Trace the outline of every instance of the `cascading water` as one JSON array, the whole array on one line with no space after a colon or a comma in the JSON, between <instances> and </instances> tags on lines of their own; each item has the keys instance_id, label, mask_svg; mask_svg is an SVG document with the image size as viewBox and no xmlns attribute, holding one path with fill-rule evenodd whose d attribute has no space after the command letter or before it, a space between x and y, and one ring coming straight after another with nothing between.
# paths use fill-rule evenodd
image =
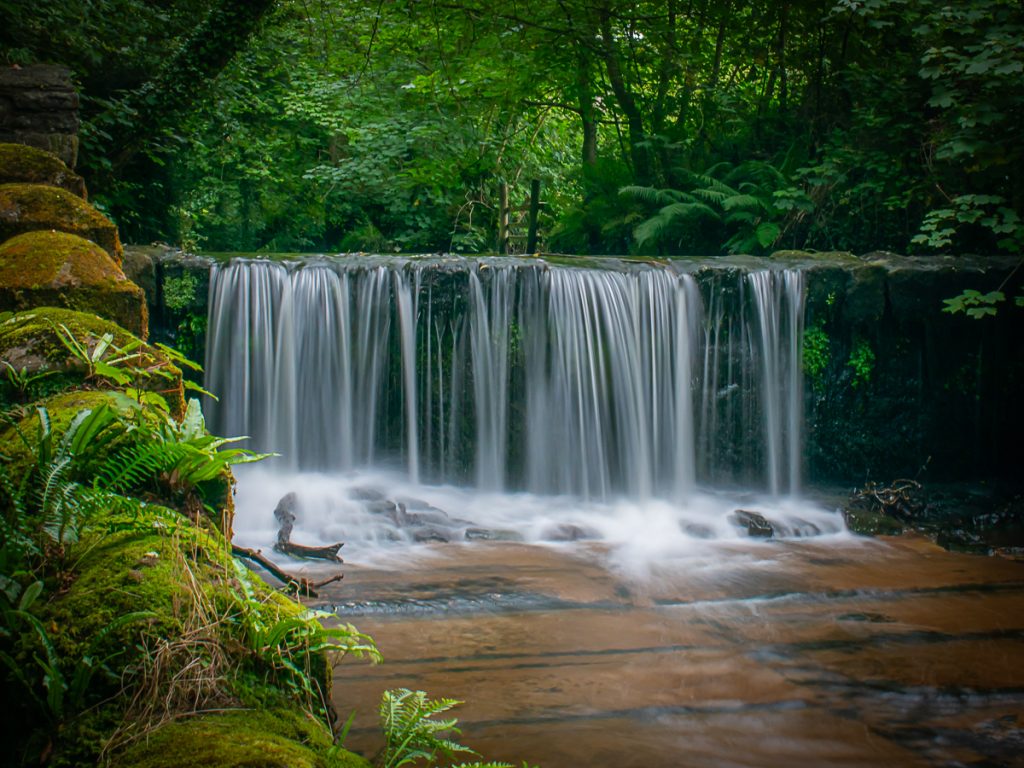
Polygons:
<instances>
[{"instance_id":1,"label":"cascading water","mask_svg":"<svg viewBox=\"0 0 1024 768\"><path fill-rule=\"evenodd\" d=\"M774 495L799 491L802 407L801 347L804 286L800 271L779 269L691 274L670 266L628 264L617 270L556 266L535 260L350 257L290 263L238 259L212 272L206 385L222 398L208 407L211 426L218 433L251 435L253 449L277 451L291 470L339 473L355 468L403 466L407 482L450 483L492 493L513 492L578 499L579 503L693 505L697 488L724 484L760 487Z\"/></svg>"}]
</instances>

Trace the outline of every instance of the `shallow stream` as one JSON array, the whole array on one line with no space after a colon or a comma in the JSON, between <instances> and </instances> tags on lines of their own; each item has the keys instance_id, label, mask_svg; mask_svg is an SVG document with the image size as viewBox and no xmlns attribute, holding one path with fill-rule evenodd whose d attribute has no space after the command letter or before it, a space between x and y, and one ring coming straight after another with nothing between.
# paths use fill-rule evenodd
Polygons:
<instances>
[{"instance_id":1,"label":"shallow stream","mask_svg":"<svg viewBox=\"0 0 1024 768\"><path fill-rule=\"evenodd\" d=\"M585 505L565 499L471 492L450 488L401 486L398 477L369 474L276 476L256 471L241 475L237 540L269 551L275 533L272 506L284 489L298 489L304 502L293 540L313 544L345 539L345 581L325 588L319 605L374 636L387 661L379 668L349 660L336 669L334 703L342 718L357 711L346 745L370 756L381 746L375 708L383 689L403 687L467 701L458 711L464 741L490 759L555 768L709 766L913 766L1024 765L1024 563L945 552L923 538L871 540L845 533L835 513L813 503L723 493L698 494L687 504L616 502ZM411 528L385 523L386 513L336 514L386 481L407 510L426 503L457 521L448 528L491 531L506 540L412 541ZM755 540L726 518L738 506L757 509L778 529L773 539ZM577 541L550 541L556 523L573 525L587 537Z\"/></svg>"}]
</instances>

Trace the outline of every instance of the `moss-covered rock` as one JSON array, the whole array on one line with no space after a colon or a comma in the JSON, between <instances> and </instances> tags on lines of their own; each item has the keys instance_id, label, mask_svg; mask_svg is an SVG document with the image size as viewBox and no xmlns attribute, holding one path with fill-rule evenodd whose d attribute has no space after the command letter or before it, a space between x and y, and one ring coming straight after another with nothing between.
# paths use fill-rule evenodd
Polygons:
<instances>
[{"instance_id":1,"label":"moss-covered rock","mask_svg":"<svg viewBox=\"0 0 1024 768\"><path fill-rule=\"evenodd\" d=\"M106 334L112 334L114 346L123 349L133 347L138 357L130 362L136 370L149 372L139 375L136 386L162 395L175 418L181 418L185 408L181 371L160 350L142 343L140 339L114 323L91 314L58 308L42 307L18 313L0 322L0 357L21 375L24 391L18 392L9 378L0 378L0 403L31 401L64 389L89 385L87 365L71 354L61 338L60 326L64 327L92 353L98 341Z\"/></svg>"},{"instance_id":2,"label":"moss-covered rock","mask_svg":"<svg viewBox=\"0 0 1024 768\"><path fill-rule=\"evenodd\" d=\"M20 421L0 421L0 452L6 459L6 471L16 484L29 471L36 461L33 443L39 430L38 419L34 410L26 409ZM76 415L84 409L94 409L106 404L119 410L127 416L129 409L111 392L88 390L75 390L58 394L43 400L38 404L46 408L50 421L50 429L57 440L63 435ZM19 437L19 433L27 438L29 445Z\"/></svg>"},{"instance_id":3,"label":"moss-covered rock","mask_svg":"<svg viewBox=\"0 0 1024 768\"><path fill-rule=\"evenodd\" d=\"M14 183L0 185L0 241L28 232L40 230L56 230L79 235L93 241L105 250L120 266L123 256L123 250L116 227L110 220L82 199L60 188L39 184Z\"/></svg>"},{"instance_id":4,"label":"moss-covered rock","mask_svg":"<svg viewBox=\"0 0 1024 768\"><path fill-rule=\"evenodd\" d=\"M148 308L143 290L126 278L121 269L106 252L94 243L77 235L49 230L26 232L0 244L0 310L16 311L41 306L63 307L92 313L111 320L143 339L148 336Z\"/></svg>"},{"instance_id":5,"label":"moss-covered rock","mask_svg":"<svg viewBox=\"0 0 1024 768\"><path fill-rule=\"evenodd\" d=\"M330 739L323 728L297 712L285 710L224 712L171 723L150 735L146 741L130 749L113 761L114 768L179 768L186 765L200 765L209 768L369 768L369 763L363 758L343 750L331 750Z\"/></svg>"},{"instance_id":6,"label":"moss-covered rock","mask_svg":"<svg viewBox=\"0 0 1024 768\"><path fill-rule=\"evenodd\" d=\"M62 188L79 197L87 199L86 187L82 177L70 170L64 162L54 154L35 147L22 144L0 143L0 184L13 183L25 183L40 184Z\"/></svg>"}]
</instances>

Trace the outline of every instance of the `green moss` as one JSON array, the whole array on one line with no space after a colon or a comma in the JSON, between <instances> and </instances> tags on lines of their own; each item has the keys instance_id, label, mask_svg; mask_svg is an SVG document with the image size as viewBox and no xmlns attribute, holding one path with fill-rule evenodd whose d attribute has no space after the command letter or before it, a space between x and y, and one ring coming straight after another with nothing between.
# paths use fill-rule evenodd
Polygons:
<instances>
[{"instance_id":1,"label":"green moss","mask_svg":"<svg viewBox=\"0 0 1024 768\"><path fill-rule=\"evenodd\" d=\"M124 257L116 226L101 213L80 198L62 189L39 184L19 184L0 184L0 242L20 234L40 230L56 230L79 235L93 241L105 250L119 265Z\"/></svg>"},{"instance_id":2,"label":"green moss","mask_svg":"<svg viewBox=\"0 0 1024 768\"><path fill-rule=\"evenodd\" d=\"M905 530L903 525L893 518L880 514L858 509L852 509L843 511L844 519L848 528L851 532L869 536L891 535L893 536L902 534Z\"/></svg>"},{"instance_id":3,"label":"green moss","mask_svg":"<svg viewBox=\"0 0 1024 768\"><path fill-rule=\"evenodd\" d=\"M60 338L57 330L62 325L91 350L106 333L113 335L113 344L121 348L140 342L139 338L112 322L90 314L59 308L41 307L28 311L20 312L0 322L0 358L7 362L17 371L25 370L27 376L36 377L23 393L9 392L0 399L30 401L49 395L58 390L82 385L87 372L83 364L71 354ZM143 377L139 383L142 387L160 393L167 402L172 414L179 417L183 414L185 405L180 370L159 350L144 344L136 350L141 356L133 365L145 369L159 368L169 373L171 378L154 375Z\"/></svg>"},{"instance_id":4,"label":"green moss","mask_svg":"<svg viewBox=\"0 0 1024 768\"><path fill-rule=\"evenodd\" d=\"M148 332L148 310L143 290L127 279L121 269L102 248L86 239L69 233L45 230L23 233L0 244L0 310L22 310L42 306L58 306L97 314L113 321L144 338Z\"/></svg>"},{"instance_id":5,"label":"green moss","mask_svg":"<svg viewBox=\"0 0 1024 768\"><path fill-rule=\"evenodd\" d=\"M83 179L72 171L56 155L37 148L21 144L0 143L0 183L28 183L49 185L62 188L82 198L86 198L86 189Z\"/></svg>"},{"instance_id":6,"label":"green moss","mask_svg":"<svg viewBox=\"0 0 1024 768\"><path fill-rule=\"evenodd\" d=\"M187 765L199 765L209 768L370 768L365 759L343 750L331 750L330 738L321 726L298 713L288 710L226 712L178 721L165 726L149 736L146 742L132 748L113 760L113 768L176 768Z\"/></svg>"}]
</instances>

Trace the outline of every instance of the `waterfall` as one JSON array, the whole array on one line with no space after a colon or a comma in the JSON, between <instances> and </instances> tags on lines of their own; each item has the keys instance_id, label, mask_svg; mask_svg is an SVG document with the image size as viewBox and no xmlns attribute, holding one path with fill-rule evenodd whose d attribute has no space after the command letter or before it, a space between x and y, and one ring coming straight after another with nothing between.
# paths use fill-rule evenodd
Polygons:
<instances>
[{"instance_id":1,"label":"waterfall","mask_svg":"<svg viewBox=\"0 0 1024 768\"><path fill-rule=\"evenodd\" d=\"M471 484L486 491L518 490L598 499L614 497L684 499L703 483L759 484L774 493L799 491L802 407L801 343L804 287L802 273L792 270L702 270L694 274L681 267L633 264L614 269L555 266L538 260L422 258L338 257L287 263L240 259L214 267L211 277L206 386L222 398L207 409L211 427L220 434L249 435L253 449L277 451L290 468L332 470L387 464L402 466L411 480Z\"/></svg>"}]
</instances>

